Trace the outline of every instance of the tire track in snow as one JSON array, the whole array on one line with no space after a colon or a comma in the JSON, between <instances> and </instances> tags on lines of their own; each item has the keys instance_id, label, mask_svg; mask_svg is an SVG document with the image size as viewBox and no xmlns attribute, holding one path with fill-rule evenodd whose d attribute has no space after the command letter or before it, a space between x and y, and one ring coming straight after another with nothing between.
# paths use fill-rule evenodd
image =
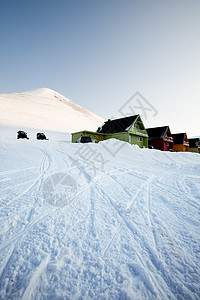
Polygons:
<instances>
[{"instance_id":1,"label":"tire track in snow","mask_svg":"<svg viewBox=\"0 0 200 300\"><path fill-rule=\"evenodd\" d=\"M108 197L110 202L120 217L122 218L123 222L129 230L133 237L138 236L139 236L141 242L142 242L143 246L147 251L148 255L149 253L149 258L152 264L155 268L164 282L172 292L173 294L177 294L177 289L176 282L172 279L170 271L170 268L166 268L163 264L162 262L157 255L158 251L157 248L156 239L156 235L155 238L155 243L156 247L151 247L148 243L143 237L140 231L124 217L120 210L119 211L117 207L115 204L115 200L112 196L108 195L105 191L104 195ZM160 285L151 273L149 273L149 277L151 278L154 283L154 284L160 292L162 295L162 291ZM137 251L139 250L135 249L142 265L144 269L144 270L148 269L148 266L144 265L143 260L141 254ZM184 285L184 289L189 293L191 292L187 285ZM101 189L103 190L102 186Z\"/></svg>"},{"instance_id":2,"label":"tire track in snow","mask_svg":"<svg viewBox=\"0 0 200 300\"><path fill-rule=\"evenodd\" d=\"M21 186L30 182L32 183L33 182L33 178L32 177L28 179L27 176L25 180L24 179L24 178L20 180L15 180L15 183L11 184L5 188L2 189L1 187L1 191L4 192L8 190L17 188ZM7 179L8 182L12 180L8 179Z\"/></svg>"},{"instance_id":3,"label":"tire track in snow","mask_svg":"<svg viewBox=\"0 0 200 300\"><path fill-rule=\"evenodd\" d=\"M44 270L45 269L46 269L50 256L49 253L46 257L40 264L36 269L33 274L28 285L23 293L21 297L22 300L25 300L30 299L36 288L41 275Z\"/></svg>"},{"instance_id":4,"label":"tire track in snow","mask_svg":"<svg viewBox=\"0 0 200 300\"><path fill-rule=\"evenodd\" d=\"M126 207L124 208L123 212L130 211L131 208L135 200L144 189L146 189L146 201L147 213L147 217L149 225L149 229L151 230L153 245L154 243L154 251L158 253L158 249L156 236L155 229L151 220L151 209L150 205L151 199L150 201L151 195L151 191L150 186L155 179L154 177L152 178L148 178L147 183L145 180L145 183L138 188L137 191L134 196L128 203ZM122 221L117 227L114 232L113 236L112 236L110 241L104 252L104 254L105 256L107 252L111 246L114 240L117 235L120 228L122 224ZM129 196L133 196L132 195L123 188L123 189ZM118 183L117 179L113 178L113 175L112 178L116 181L117 185ZM120 211L121 213L121 210L117 210Z\"/></svg>"},{"instance_id":5,"label":"tire track in snow","mask_svg":"<svg viewBox=\"0 0 200 300\"><path fill-rule=\"evenodd\" d=\"M155 269L159 272L161 277L163 281L174 294L176 291L176 283L172 280L170 275L163 264L161 260L159 260L158 256L157 258L156 249L152 248L145 240L142 234L134 225L129 223L129 222L123 215L119 209L118 209L112 196L108 195L100 185L98 185L102 194L106 198L107 198L114 209L121 219L122 221L121 225L124 223L130 233L133 236L134 240L136 236L139 238L143 245L149 255L149 258L151 262ZM160 284L158 284L157 280L151 272L149 272L149 276L154 283L154 286L159 290L159 294L162 294L162 291L160 287ZM150 269L144 263L142 256L137 248L135 248L136 253L143 268L145 270ZM107 253L112 244L114 239L117 234L117 232L115 232L111 239L105 254ZM102 258L104 259L104 255Z\"/></svg>"},{"instance_id":6,"label":"tire track in snow","mask_svg":"<svg viewBox=\"0 0 200 300\"><path fill-rule=\"evenodd\" d=\"M111 247L116 238L119 233L120 227L121 227L121 223L117 226L116 227L112 236L110 240L105 248L104 253L103 251L103 256L104 258Z\"/></svg>"},{"instance_id":7,"label":"tire track in snow","mask_svg":"<svg viewBox=\"0 0 200 300\"><path fill-rule=\"evenodd\" d=\"M154 184L154 185L162 190L166 193L168 193L172 195L174 197L180 199L181 196L182 198L187 199L187 204L188 204L194 207L195 209L200 210L200 203L199 205L197 199L195 199L195 198L191 196L193 195L188 195L184 192L183 192L180 190L178 190L178 194L173 192L168 188L166 187L168 186L164 186L161 184L158 183Z\"/></svg>"},{"instance_id":8,"label":"tire track in snow","mask_svg":"<svg viewBox=\"0 0 200 300\"><path fill-rule=\"evenodd\" d=\"M31 167L22 169L18 170L20 169L15 169L7 171L0 172L0 176L8 175L9 174L13 174L17 173L22 172L33 169L37 169L37 167Z\"/></svg>"},{"instance_id":9,"label":"tire track in snow","mask_svg":"<svg viewBox=\"0 0 200 300\"><path fill-rule=\"evenodd\" d=\"M44 154L40 164L39 171L40 174L34 182L25 190L19 195L17 196L13 199L5 204L3 202L4 207L9 207L9 203L10 204L14 202L18 199L22 197L32 190L38 183L39 185L38 190L40 189L42 182L43 179L46 172L49 168L51 164L51 158L49 154L49 157L46 151L41 150ZM29 214L27 218L28 223L34 213L37 202L37 200L36 199L34 207L31 209ZM48 156L48 165L45 169L45 164L46 162ZM13 226L12 226L8 228L4 233L9 231ZM7 242L11 240L10 238ZM0 233L1 235L2 233L2 232Z\"/></svg>"},{"instance_id":10,"label":"tire track in snow","mask_svg":"<svg viewBox=\"0 0 200 300\"><path fill-rule=\"evenodd\" d=\"M116 228L114 232L113 236L112 236L110 241L106 247L107 248L105 250L103 255L104 257L112 245L116 237L119 232L121 226L123 222L121 221L117 227ZM139 187L141 188L138 188L136 193L129 202L125 208L124 211L126 211L130 210L130 209L135 201L135 200L143 189L145 187L146 183L143 185ZM120 211L120 218L121 216L121 210L117 209L117 210L118 215ZM106 191L105 194L107 194ZM129 192L128 195L130 195ZM117 181L116 182L117 184Z\"/></svg>"},{"instance_id":11,"label":"tire track in snow","mask_svg":"<svg viewBox=\"0 0 200 300\"><path fill-rule=\"evenodd\" d=\"M14 243L14 246L11 248L13 249L2 268L2 272L0 276L0 290L2 290L2 288L1 284L5 276L6 271L7 271L12 263L13 258L17 250L25 237L30 231L30 230L50 214L51 210L49 210L47 214L41 213L40 217L30 223L30 220L34 212L34 209L36 205L36 203L35 202L34 208L32 208L27 219L29 223L24 230L20 232L16 235L15 233L15 237L10 239L5 243L3 245L0 249L0 253L1 252ZM29 192L38 184L39 184L39 186L38 190L39 190L43 181L44 177L45 174L50 167L51 163L51 157L49 153L45 150L41 150L44 154L44 155L41 162L39 170L40 174L36 181L27 189L19 196L18 196L14 199L16 200ZM48 164L46 168L45 167L46 160L48 157Z\"/></svg>"},{"instance_id":12,"label":"tire track in snow","mask_svg":"<svg viewBox=\"0 0 200 300\"><path fill-rule=\"evenodd\" d=\"M49 216L50 213L44 214L42 212L39 217L35 220L28 224L24 230L16 234L15 235L15 236L9 239L1 246L0 251L1 252L7 248L9 246L13 244L14 241L16 245L18 243L18 239L19 241L23 235L28 234L33 227L34 226L36 225L45 218ZM50 210L48 211L50 212Z\"/></svg>"},{"instance_id":13,"label":"tire track in snow","mask_svg":"<svg viewBox=\"0 0 200 300\"><path fill-rule=\"evenodd\" d=\"M39 169L39 173L40 173L36 180L26 189L19 195L14 198L10 201L5 203L3 203L4 207L9 207L9 205L25 195L30 192L35 188L35 186L39 184L38 190L38 192L42 184L44 177L45 174L49 168L51 164L51 156L46 153L48 152L41 150L44 154L44 155L41 161ZM27 218L28 221L30 221L30 219L34 212L35 206L36 208L37 201L36 199L34 207L31 210L28 217ZM46 168L45 169L45 164L48 157L48 164ZM7 230L8 231L12 226Z\"/></svg>"},{"instance_id":14,"label":"tire track in snow","mask_svg":"<svg viewBox=\"0 0 200 300\"><path fill-rule=\"evenodd\" d=\"M152 239L154 246L154 251L158 253L159 253L158 249L158 245L156 235L155 226L154 226L152 221L151 206L151 186L154 181L156 181L156 179L154 176L150 178L151 179L147 181L146 190L146 201L147 213L147 217L149 225L149 228L151 232Z\"/></svg>"},{"instance_id":15,"label":"tire track in snow","mask_svg":"<svg viewBox=\"0 0 200 300\"><path fill-rule=\"evenodd\" d=\"M50 167L51 163L51 156L46 152L48 151L41 150L44 154L44 155L40 164L39 171L40 174L39 175L29 187L27 188L21 193L15 197L10 201L7 202L3 205L7 206L12 203L14 202L25 195L29 192L38 184L41 186L45 174ZM45 170L45 165L47 157L48 157L48 164Z\"/></svg>"},{"instance_id":16,"label":"tire track in snow","mask_svg":"<svg viewBox=\"0 0 200 300\"><path fill-rule=\"evenodd\" d=\"M200 210L200 208L199 199L195 198L191 193L191 192L186 189L185 184L185 179L191 177L200 180L200 176L192 176L189 174L185 175L181 172L182 173L178 173L173 171L169 173L171 174L173 179L176 178L171 184L171 181L167 183L165 179L170 180L171 176L168 175L166 179L166 176L159 176L159 179L162 178L162 182L161 180L156 180L158 181L154 182L154 186L155 186L170 194L174 197L178 199L180 199L180 197L186 201L187 201L187 205L188 204L199 210ZM172 191L175 190L175 192Z\"/></svg>"},{"instance_id":17,"label":"tire track in snow","mask_svg":"<svg viewBox=\"0 0 200 300\"><path fill-rule=\"evenodd\" d=\"M14 258L15 255L23 242L24 239L30 231L33 228L40 222L48 217L52 211L48 210L50 211L46 214L42 214L42 217L34 221L30 224L29 224L25 230L16 236L16 237L9 241L1 247L0 251L6 250L6 248L12 246L12 250L5 262L3 268L2 266L2 271L0 275L0 293L3 289L4 283L5 276L6 278L6 273L9 272L10 266L12 265Z\"/></svg>"},{"instance_id":18,"label":"tire track in snow","mask_svg":"<svg viewBox=\"0 0 200 300\"><path fill-rule=\"evenodd\" d=\"M100 179L107 176L111 178L112 180L118 184L119 184L119 183L115 177L116 174L124 174L124 172L117 170L117 172L111 175L103 170L102 169L101 173L95 181L93 180L92 179L90 175L86 172L84 168L79 161L75 160L70 156L68 157L72 160L73 160L77 168L82 172L86 179L90 184L91 185L87 187L90 188L92 194L92 190L93 185L94 187L99 194L99 191L97 187L97 186L100 187L100 185L96 182ZM125 209L126 210L130 209L135 200L139 194L144 188L146 185L146 180L145 183L139 188L138 188L136 193L133 198L132 195L132 194L125 189L121 184L120 185L124 191L131 199ZM103 253L104 253L105 256L111 246L117 235L120 227L122 223L120 223L118 227L116 229L111 239ZM91 220L93 228L94 226L94 218L93 213L94 209L94 203L92 199L91 200L91 211L92 218ZM132 170L126 169L128 170L128 174L132 173ZM138 176L138 172L134 172L134 176ZM140 175L143 180L144 182L144 178ZM148 175L147 177L146 175L145 177L149 179ZM119 214L119 210L117 208L117 210ZM93 230L94 232L94 227Z\"/></svg>"},{"instance_id":19,"label":"tire track in snow","mask_svg":"<svg viewBox=\"0 0 200 300\"><path fill-rule=\"evenodd\" d=\"M114 176L114 175L124 173L118 170L117 173L115 173L111 175L107 173L103 170L96 180L92 180L91 176L86 172L84 168L79 161L75 161L71 156L67 156L76 163L75 164L85 176L86 180L90 182L90 187L89 185L86 189L90 188L91 189L94 187L99 194L99 191L97 187L99 187L104 190L99 184L98 183L99 179L106 176L110 177L110 178L118 184L119 184ZM104 251L104 256L106 255L115 239L123 222L125 222L126 226L128 226L128 223L122 215L116 206L115 205L115 209L120 216L123 220L117 227L111 239L107 245L105 250ZM138 196L140 192L144 189L146 185L146 180L145 183L139 188L137 190L136 194L132 198L127 205L125 210L126 210L130 209L135 200ZM91 203L91 207L92 223L93 228L94 226L94 218L93 213L94 209L94 202ZM152 233L154 240L155 252L157 248L156 246L156 242L155 233L152 232ZM132 196L130 193L125 190L123 186L122 187L124 191L125 191L127 195ZM138 176L138 172L134 172L134 176ZM106 192L104 191L103 193L105 199L105 195L108 196ZM150 218L150 210L148 210L149 218ZM128 174L130 174L130 170L128 168ZM149 176L145 176L148 180L149 180ZM150 205L150 202L148 205L148 209L149 209ZM141 179L143 179L144 181L144 179L141 175ZM113 203L112 201L112 205L113 207ZM151 221L149 221L150 223L151 225ZM92 198L91 201L93 201ZM94 227L93 230L94 232Z\"/></svg>"},{"instance_id":20,"label":"tire track in snow","mask_svg":"<svg viewBox=\"0 0 200 300\"><path fill-rule=\"evenodd\" d=\"M183 175L181 174L176 182L177 188L181 193L184 197L185 194L185 197L183 198L188 198L189 202L188 200L187 203L191 203L191 200L193 204L197 204L198 206L199 198L200 198L199 196L197 200L191 193L190 186L189 189L186 183L186 179L188 179L189 175ZM198 190L200 178L200 176L193 177L198 180L198 185L195 181L195 189ZM199 207L200 209L200 204Z\"/></svg>"},{"instance_id":21,"label":"tire track in snow","mask_svg":"<svg viewBox=\"0 0 200 300\"><path fill-rule=\"evenodd\" d=\"M69 159L73 162L74 166L76 166L85 177L88 183L91 182L92 182L92 178L91 175L90 175L85 171L84 166L83 168L79 161L74 159L74 158L71 157L73 156L68 155Z\"/></svg>"},{"instance_id":22,"label":"tire track in snow","mask_svg":"<svg viewBox=\"0 0 200 300\"><path fill-rule=\"evenodd\" d=\"M149 185L150 179L146 175L146 179L145 179L142 177L140 178L144 181L145 180L145 183L140 186L137 190L134 196L125 188L123 184L119 183L118 179L116 178L116 174L113 175L113 174L109 176L115 181L117 185L120 185L123 190L131 199L123 210L125 212L130 210L132 206L139 194L143 191L147 184L149 188ZM122 224L122 221L117 227L114 232L113 236L112 236L110 241L106 247L105 252L104 250L104 255L106 255L106 254L110 248L114 241L116 237L119 232L119 230ZM149 208L148 210L148 216L150 213ZM128 173L129 175L130 171L129 169L128 172L126 174ZM120 172L119 174L123 173L124 176L124 172ZM151 224L150 220L149 219L149 224ZM136 171L134 175L138 173ZM146 184L146 180L147 178L147 182Z\"/></svg>"},{"instance_id":23,"label":"tire track in snow","mask_svg":"<svg viewBox=\"0 0 200 300\"><path fill-rule=\"evenodd\" d=\"M128 220L124 217L120 210L119 210L115 204L115 199L107 194L104 190L99 184L98 186L102 194L103 195L108 199L112 206L119 216L122 221L118 226L115 231L108 245L103 254L102 258L105 259L105 256L114 241L115 238L119 232L119 229L124 223L128 229L130 234L134 237L139 236L139 237L148 253L149 253L150 259L155 268L157 269L160 264L160 263L153 249L150 247L142 236L142 235L136 227L130 224ZM159 294L162 294L162 291L156 279L153 274L149 272L148 276L145 276L148 285L153 294L156 294L154 290L156 288L159 292ZM137 247L134 249L136 253L143 270L144 270L148 269L143 260L143 258ZM133 202L143 188L142 186L140 190L139 189L133 200ZM150 279L151 277L151 281L155 284L153 286L149 280L147 280L149 275Z\"/></svg>"}]
</instances>

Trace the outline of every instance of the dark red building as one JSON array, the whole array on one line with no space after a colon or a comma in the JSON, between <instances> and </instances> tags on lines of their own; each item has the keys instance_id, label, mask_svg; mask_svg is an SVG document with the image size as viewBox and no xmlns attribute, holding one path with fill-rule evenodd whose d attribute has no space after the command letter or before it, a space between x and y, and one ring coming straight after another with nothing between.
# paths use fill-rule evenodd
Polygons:
<instances>
[{"instance_id":1,"label":"dark red building","mask_svg":"<svg viewBox=\"0 0 200 300\"><path fill-rule=\"evenodd\" d=\"M150 149L152 146L156 149L158 149L164 151L173 151L173 139L169 126L162 126L164 127L147 128L146 130L148 134L149 138L148 137L148 142Z\"/></svg>"}]
</instances>

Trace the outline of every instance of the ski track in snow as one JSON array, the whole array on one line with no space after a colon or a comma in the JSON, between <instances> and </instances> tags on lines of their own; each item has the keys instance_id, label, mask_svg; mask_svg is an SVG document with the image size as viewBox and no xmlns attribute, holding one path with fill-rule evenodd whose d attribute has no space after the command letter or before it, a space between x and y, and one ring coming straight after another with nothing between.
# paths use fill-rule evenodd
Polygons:
<instances>
[{"instance_id":1,"label":"ski track in snow","mask_svg":"<svg viewBox=\"0 0 200 300\"><path fill-rule=\"evenodd\" d=\"M61 142L46 141L41 143L34 143L22 156L12 169L7 168L0 173L0 187L2 195L0 218L0 299L194 299L200 299L199 233L200 197L200 158L195 154L197 162L188 168L188 164L193 162L191 156L180 156L175 153L164 153L124 147L116 158L108 155L101 145L91 145L103 153L108 162L94 177L92 169L86 167L82 158L76 155L77 147L84 147L88 145L73 145ZM76 180L77 192L64 207L55 207L49 204L44 197L42 190L44 182L49 176L62 171ZM12 147L16 146L8 143L7 156L13 158ZM134 154L133 160L130 157L131 150ZM31 159L35 162L30 166ZM25 142L22 148L26 149Z\"/></svg>"}]
</instances>

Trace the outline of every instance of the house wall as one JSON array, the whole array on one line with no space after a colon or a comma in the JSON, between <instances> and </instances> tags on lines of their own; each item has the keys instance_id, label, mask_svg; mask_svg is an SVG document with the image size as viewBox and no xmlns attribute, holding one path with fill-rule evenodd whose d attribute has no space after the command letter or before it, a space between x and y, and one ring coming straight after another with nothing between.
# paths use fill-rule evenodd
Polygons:
<instances>
[{"instance_id":1,"label":"house wall","mask_svg":"<svg viewBox=\"0 0 200 300\"><path fill-rule=\"evenodd\" d=\"M77 140L82 136L82 132L75 132L77 133L72 133L72 142L75 143L76 143Z\"/></svg>"},{"instance_id":2,"label":"house wall","mask_svg":"<svg viewBox=\"0 0 200 300\"><path fill-rule=\"evenodd\" d=\"M183 152L184 150L183 144L174 144L173 147L173 151L178 152Z\"/></svg>"},{"instance_id":3,"label":"house wall","mask_svg":"<svg viewBox=\"0 0 200 300\"><path fill-rule=\"evenodd\" d=\"M144 127L144 126L140 118L138 118L134 124L131 127L128 132L129 132L129 143L133 144L137 144L140 148L147 147L148 149L148 134Z\"/></svg>"},{"instance_id":4,"label":"house wall","mask_svg":"<svg viewBox=\"0 0 200 300\"><path fill-rule=\"evenodd\" d=\"M129 133L145 137L147 137L148 134L147 134L146 130L143 130L138 128L134 128L134 126L132 126L129 131Z\"/></svg>"},{"instance_id":5,"label":"house wall","mask_svg":"<svg viewBox=\"0 0 200 300\"><path fill-rule=\"evenodd\" d=\"M129 136L128 132L120 132L122 133L107 134L104 135L104 140L111 139L109 138L114 138L122 141L129 142Z\"/></svg>"},{"instance_id":6,"label":"house wall","mask_svg":"<svg viewBox=\"0 0 200 300\"><path fill-rule=\"evenodd\" d=\"M174 144L173 147L173 151L180 152L188 152L189 150L189 146L181 144Z\"/></svg>"},{"instance_id":7,"label":"house wall","mask_svg":"<svg viewBox=\"0 0 200 300\"><path fill-rule=\"evenodd\" d=\"M189 146L184 145L184 152L189 152Z\"/></svg>"},{"instance_id":8,"label":"house wall","mask_svg":"<svg viewBox=\"0 0 200 300\"><path fill-rule=\"evenodd\" d=\"M92 140L93 141L97 142L105 140L112 138L115 138L124 141L129 142L129 136L128 132L125 132L113 134L105 134L89 131L82 131L80 132L72 133L72 141L73 143L77 142L78 139L82 136L90 136Z\"/></svg>"},{"instance_id":9,"label":"house wall","mask_svg":"<svg viewBox=\"0 0 200 300\"><path fill-rule=\"evenodd\" d=\"M103 140L104 138L103 139L103 134L98 133L90 131L82 131L80 132L72 133L72 142L75 143L76 143L78 139L82 136L87 136L91 135L90 136L92 140L93 141L98 142Z\"/></svg>"},{"instance_id":10,"label":"house wall","mask_svg":"<svg viewBox=\"0 0 200 300\"><path fill-rule=\"evenodd\" d=\"M139 136L131 134L130 133L131 139L131 144L136 144L140 147L142 148L145 147L149 148L148 147L148 139L147 137ZM142 141L139 141L138 138L142 138Z\"/></svg>"},{"instance_id":11,"label":"house wall","mask_svg":"<svg viewBox=\"0 0 200 300\"><path fill-rule=\"evenodd\" d=\"M166 141L162 140L149 140L149 145L151 145L156 149L164 151L173 151L173 143L171 142Z\"/></svg>"},{"instance_id":12,"label":"house wall","mask_svg":"<svg viewBox=\"0 0 200 300\"><path fill-rule=\"evenodd\" d=\"M190 152L199 153L200 153L200 147L198 150L198 147L190 147L189 150Z\"/></svg>"},{"instance_id":13,"label":"house wall","mask_svg":"<svg viewBox=\"0 0 200 300\"><path fill-rule=\"evenodd\" d=\"M172 142L164 141L163 140L164 144L164 151L173 151L173 143Z\"/></svg>"},{"instance_id":14,"label":"house wall","mask_svg":"<svg viewBox=\"0 0 200 300\"><path fill-rule=\"evenodd\" d=\"M151 145L156 149L160 150L164 150L164 144L163 140L149 140L149 145Z\"/></svg>"},{"instance_id":15,"label":"house wall","mask_svg":"<svg viewBox=\"0 0 200 300\"><path fill-rule=\"evenodd\" d=\"M138 135L133 134L129 134L129 132L124 132L112 134L103 134L90 131L82 131L80 132L72 133L72 142L75 143L76 143L78 139L82 136L90 136L92 140L93 141L97 142L108 139L113 138L123 141L128 142L132 144L136 144L140 147L142 148L145 147L143 146L148 147L148 138L143 136L142 137L142 141L138 141ZM131 137L129 141L129 136Z\"/></svg>"},{"instance_id":16,"label":"house wall","mask_svg":"<svg viewBox=\"0 0 200 300\"><path fill-rule=\"evenodd\" d=\"M148 147L148 138L144 136L144 132L142 136L133 134L129 132L123 132L121 133L109 134L105 134L104 137L104 139L116 138L116 139L127 142L131 144L135 144L142 148L144 147ZM138 141L138 137L141 137L142 139L142 141Z\"/></svg>"},{"instance_id":17,"label":"house wall","mask_svg":"<svg viewBox=\"0 0 200 300\"><path fill-rule=\"evenodd\" d=\"M143 140L143 147L149 148L148 147L148 137L144 137Z\"/></svg>"},{"instance_id":18,"label":"house wall","mask_svg":"<svg viewBox=\"0 0 200 300\"><path fill-rule=\"evenodd\" d=\"M88 132L93 142L94 140L97 144L99 141L105 140L104 139L103 135L95 132L91 132L91 133Z\"/></svg>"}]
</instances>

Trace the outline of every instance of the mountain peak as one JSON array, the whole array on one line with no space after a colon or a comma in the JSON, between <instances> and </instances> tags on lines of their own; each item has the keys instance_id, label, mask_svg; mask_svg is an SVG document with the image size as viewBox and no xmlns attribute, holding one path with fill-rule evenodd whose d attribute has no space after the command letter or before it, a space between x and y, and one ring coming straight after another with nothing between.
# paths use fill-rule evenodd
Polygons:
<instances>
[{"instance_id":1,"label":"mountain peak","mask_svg":"<svg viewBox=\"0 0 200 300\"><path fill-rule=\"evenodd\" d=\"M55 96L64 97L64 96L53 90L48 88L40 88L32 90L31 90L24 92L24 94L35 95L42 97L53 97Z\"/></svg>"},{"instance_id":2,"label":"mountain peak","mask_svg":"<svg viewBox=\"0 0 200 300\"><path fill-rule=\"evenodd\" d=\"M26 127L36 128L46 130L46 129L54 131L67 132L72 132L86 129L89 130L95 130L105 121L100 117L77 104L53 90L48 88L39 88L37 89L28 91L21 93L16 93L0 94L0 102L1 106L0 115L0 124L4 125Z\"/></svg>"}]
</instances>

